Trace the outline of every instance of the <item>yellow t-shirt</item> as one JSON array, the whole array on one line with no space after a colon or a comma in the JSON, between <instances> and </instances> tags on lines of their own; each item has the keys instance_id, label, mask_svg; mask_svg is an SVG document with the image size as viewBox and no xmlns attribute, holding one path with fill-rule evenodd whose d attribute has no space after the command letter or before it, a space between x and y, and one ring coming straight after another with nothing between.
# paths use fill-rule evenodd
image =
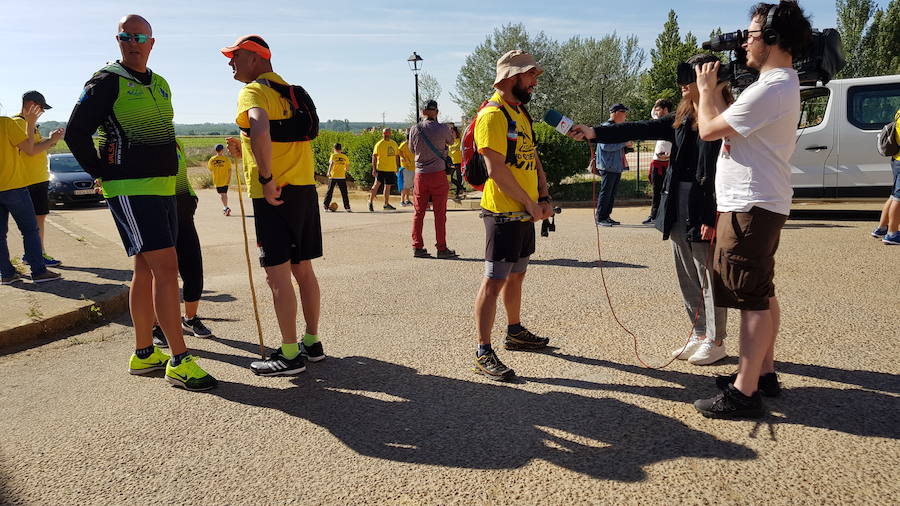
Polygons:
<instances>
[{"instance_id":1,"label":"yellow t-shirt","mask_svg":"<svg viewBox=\"0 0 900 506\"><path fill-rule=\"evenodd\" d=\"M344 179L346 176L346 172L349 165L349 159L345 153L333 153L330 157L331 167L331 179Z\"/></svg>"},{"instance_id":2,"label":"yellow t-shirt","mask_svg":"<svg viewBox=\"0 0 900 506\"><path fill-rule=\"evenodd\" d=\"M895 116L896 124L895 129L895 133L896 141L900 146L900 110L899 108ZM892 158L895 160L900 161L900 151L899 153Z\"/></svg>"},{"instance_id":3,"label":"yellow t-shirt","mask_svg":"<svg viewBox=\"0 0 900 506\"><path fill-rule=\"evenodd\" d=\"M407 141L403 141L399 146L401 166L407 169L415 170L415 166L414 157L409 148Z\"/></svg>"},{"instance_id":4,"label":"yellow t-shirt","mask_svg":"<svg viewBox=\"0 0 900 506\"><path fill-rule=\"evenodd\" d=\"M538 179L536 167L536 152L533 131L527 117L520 109L510 106L501 99L499 93L495 93L490 100L505 106L515 124L517 136L516 153L517 164L513 165L507 164L517 182L527 193L532 200L536 202L538 197ZM480 153L486 148L494 150L505 157L507 153L507 137L508 123L506 117L498 107L486 107L478 113L475 130L475 141ZM525 210L524 205L504 194L492 179L488 178L483 191L481 207L495 213L518 212Z\"/></svg>"},{"instance_id":5,"label":"yellow t-shirt","mask_svg":"<svg viewBox=\"0 0 900 506\"><path fill-rule=\"evenodd\" d=\"M377 161L376 170L382 172L389 172L396 173L398 168L397 159L399 155L399 146L392 140L380 139L375 145L373 152L377 157Z\"/></svg>"},{"instance_id":6,"label":"yellow t-shirt","mask_svg":"<svg viewBox=\"0 0 900 506\"><path fill-rule=\"evenodd\" d=\"M314 185L314 159L310 141L297 141L295 142L272 142L272 153L271 168L275 183L279 186L292 185ZM291 115L289 103L275 90L262 84L251 82L241 89L238 99L237 125L241 128L250 128L248 111L253 108L261 108L266 111L270 120L286 119ZM248 185L248 193L251 198L263 198L262 187L258 180L258 167L251 148L249 136L242 132L241 136L242 154L245 174ZM288 84L274 72L260 74L257 79L266 79L283 84Z\"/></svg>"},{"instance_id":7,"label":"yellow t-shirt","mask_svg":"<svg viewBox=\"0 0 900 506\"><path fill-rule=\"evenodd\" d=\"M449 145L448 150L452 163L456 164L460 164L462 159L461 146L461 142L459 138L457 138L453 143Z\"/></svg>"},{"instance_id":8,"label":"yellow t-shirt","mask_svg":"<svg viewBox=\"0 0 900 506\"><path fill-rule=\"evenodd\" d=\"M213 184L216 188L230 185L231 173L231 162L225 155L213 155L208 161L207 167L212 173Z\"/></svg>"},{"instance_id":9,"label":"yellow t-shirt","mask_svg":"<svg viewBox=\"0 0 900 506\"><path fill-rule=\"evenodd\" d=\"M22 158L17 146L28 138L24 128L19 126L11 117L0 117L0 191L6 191L21 188L27 186Z\"/></svg>"},{"instance_id":10,"label":"yellow t-shirt","mask_svg":"<svg viewBox=\"0 0 900 506\"><path fill-rule=\"evenodd\" d=\"M20 153L22 159L24 172L23 176L26 186L47 181L49 180L48 158L46 150L32 156ZM20 116L14 116L13 121L24 131L27 126L26 120ZM43 139L36 126L33 137L34 144L40 143Z\"/></svg>"}]
</instances>

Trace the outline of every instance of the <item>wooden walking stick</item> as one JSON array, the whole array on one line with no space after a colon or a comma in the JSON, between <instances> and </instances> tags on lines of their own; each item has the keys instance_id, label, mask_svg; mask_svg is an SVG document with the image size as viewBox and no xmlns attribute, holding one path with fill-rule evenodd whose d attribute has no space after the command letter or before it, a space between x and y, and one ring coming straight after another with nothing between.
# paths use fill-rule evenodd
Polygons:
<instances>
[{"instance_id":1,"label":"wooden walking stick","mask_svg":"<svg viewBox=\"0 0 900 506\"><path fill-rule=\"evenodd\" d=\"M242 188L241 179L243 175L242 167L239 167L234 156L231 156L232 164L235 167L237 175L237 190L241 217L241 221L243 233L245 256L252 301L252 305L257 329L259 345L259 352L262 359L265 360L265 352L264 339L258 309L257 297L253 277L249 249L249 243L246 224L246 217L242 194Z\"/></svg>"}]
</instances>

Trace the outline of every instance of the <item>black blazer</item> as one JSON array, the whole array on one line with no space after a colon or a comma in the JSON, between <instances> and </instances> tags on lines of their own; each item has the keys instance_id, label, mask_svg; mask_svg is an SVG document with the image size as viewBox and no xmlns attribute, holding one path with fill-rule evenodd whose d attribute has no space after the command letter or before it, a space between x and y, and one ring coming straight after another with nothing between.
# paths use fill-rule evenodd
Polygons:
<instances>
[{"instance_id":1,"label":"black blazer","mask_svg":"<svg viewBox=\"0 0 900 506\"><path fill-rule=\"evenodd\" d=\"M662 232L664 240L668 239L671 228L677 218L679 175L688 172L694 175L689 196L688 215L686 221L688 241L700 242L700 225L715 226L716 214L715 189L714 184L716 165L721 145L721 140L708 142L701 140L698 132L691 127L691 118L687 116L677 128L673 128L674 116L670 114L662 118L646 121L626 122L610 125L602 125L594 127L595 137L592 142L612 143L638 139L643 140L663 140L672 142L669 164L663 184L663 189L656 221L656 228Z\"/></svg>"}]
</instances>

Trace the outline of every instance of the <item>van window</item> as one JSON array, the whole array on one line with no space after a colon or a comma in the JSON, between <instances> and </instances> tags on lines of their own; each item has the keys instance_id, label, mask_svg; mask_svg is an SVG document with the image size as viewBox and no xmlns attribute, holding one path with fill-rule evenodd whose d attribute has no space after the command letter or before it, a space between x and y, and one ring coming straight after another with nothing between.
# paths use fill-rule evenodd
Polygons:
<instances>
[{"instance_id":1,"label":"van window","mask_svg":"<svg viewBox=\"0 0 900 506\"><path fill-rule=\"evenodd\" d=\"M851 124L863 130L879 130L893 119L895 114L900 108L900 83L889 83L885 84L862 86L854 86L848 89L848 119Z\"/></svg>"},{"instance_id":2,"label":"van window","mask_svg":"<svg viewBox=\"0 0 900 506\"><path fill-rule=\"evenodd\" d=\"M803 129L815 126L819 124L824 120L827 107L829 101L830 91L828 88L820 87L801 90L801 116L797 129Z\"/></svg>"}]
</instances>

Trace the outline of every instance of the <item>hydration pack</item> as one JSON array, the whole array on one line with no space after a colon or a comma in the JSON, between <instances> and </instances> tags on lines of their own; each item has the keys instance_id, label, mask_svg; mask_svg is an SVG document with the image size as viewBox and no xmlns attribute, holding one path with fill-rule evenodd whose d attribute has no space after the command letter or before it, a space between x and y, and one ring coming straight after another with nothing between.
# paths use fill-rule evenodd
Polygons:
<instances>
[{"instance_id":1,"label":"hydration pack","mask_svg":"<svg viewBox=\"0 0 900 506\"><path fill-rule=\"evenodd\" d=\"M314 103L308 93L300 85L288 85L279 83L266 79L259 79L254 82L273 88L290 104L292 115L288 118L277 120L269 120L271 141L279 142L311 141L317 137L319 129L319 120ZM250 132L249 128L240 129L249 136Z\"/></svg>"},{"instance_id":2,"label":"hydration pack","mask_svg":"<svg viewBox=\"0 0 900 506\"><path fill-rule=\"evenodd\" d=\"M900 111L896 114L894 120L884 126L877 136L877 147L878 151L882 156L891 157L896 156L900 151L900 147L897 142L897 135L896 124L899 117L900 119Z\"/></svg>"},{"instance_id":3,"label":"hydration pack","mask_svg":"<svg viewBox=\"0 0 900 506\"><path fill-rule=\"evenodd\" d=\"M489 176L483 155L478 152L478 148L475 142L475 130L478 114L476 113L475 117L466 128L461 142L462 164L462 173L465 181L475 189L481 192ZM484 101L478 109L479 112L486 107L498 107L503 113L507 120L507 150L505 164L512 165L517 165L516 148L518 137L516 126L505 106L493 101ZM531 118L524 106L519 106L530 123Z\"/></svg>"}]
</instances>

